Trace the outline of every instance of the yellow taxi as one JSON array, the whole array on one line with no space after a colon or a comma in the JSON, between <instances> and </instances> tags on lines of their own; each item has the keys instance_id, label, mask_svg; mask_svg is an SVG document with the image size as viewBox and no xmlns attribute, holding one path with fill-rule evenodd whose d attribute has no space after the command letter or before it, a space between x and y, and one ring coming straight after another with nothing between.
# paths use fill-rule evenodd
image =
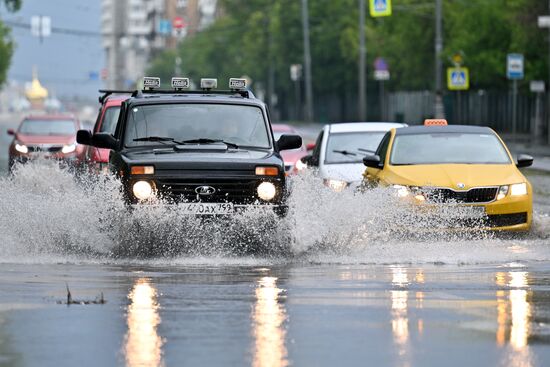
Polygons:
<instances>
[{"instance_id":1,"label":"yellow taxi","mask_svg":"<svg viewBox=\"0 0 550 367\"><path fill-rule=\"evenodd\" d=\"M515 231L526 231L530 229L532 218L532 186L518 168L532 166L533 158L527 155L519 155L516 163L501 138L491 128L475 126L447 125L446 120L426 120L424 126L414 126L390 130L383 138L375 154L366 156L363 161L367 168L364 174L364 180L367 185L377 185L394 188L397 196L419 205L442 205L451 203L477 207L483 212L484 222L483 226L492 230Z\"/></svg>"}]
</instances>

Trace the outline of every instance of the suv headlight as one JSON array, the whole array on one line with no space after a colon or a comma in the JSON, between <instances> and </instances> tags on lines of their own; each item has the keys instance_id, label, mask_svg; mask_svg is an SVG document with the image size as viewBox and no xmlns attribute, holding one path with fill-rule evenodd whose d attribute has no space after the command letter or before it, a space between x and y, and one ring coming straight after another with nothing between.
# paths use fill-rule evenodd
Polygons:
<instances>
[{"instance_id":1,"label":"suv headlight","mask_svg":"<svg viewBox=\"0 0 550 367\"><path fill-rule=\"evenodd\" d=\"M150 182L146 181L138 181L133 184L132 190L135 197L139 200L143 201L148 199L152 197L153 195L153 188Z\"/></svg>"},{"instance_id":2,"label":"suv headlight","mask_svg":"<svg viewBox=\"0 0 550 367\"><path fill-rule=\"evenodd\" d=\"M272 200L275 196L277 191L275 186L273 183L269 182L263 182L257 186L257 193L259 197L263 200L268 201Z\"/></svg>"},{"instance_id":3,"label":"suv headlight","mask_svg":"<svg viewBox=\"0 0 550 367\"><path fill-rule=\"evenodd\" d=\"M15 144L15 149L19 152L24 154L28 153L28 147L26 145L18 143Z\"/></svg>"},{"instance_id":4,"label":"suv headlight","mask_svg":"<svg viewBox=\"0 0 550 367\"><path fill-rule=\"evenodd\" d=\"M527 184L525 183L518 183L520 184L516 184L510 185L510 190L511 196L518 196L527 195Z\"/></svg>"},{"instance_id":5,"label":"suv headlight","mask_svg":"<svg viewBox=\"0 0 550 367\"><path fill-rule=\"evenodd\" d=\"M325 185L330 188L334 191L336 192L340 192L344 190L345 188L349 186L349 183L345 181L341 180L331 179L325 179L324 182Z\"/></svg>"}]
</instances>

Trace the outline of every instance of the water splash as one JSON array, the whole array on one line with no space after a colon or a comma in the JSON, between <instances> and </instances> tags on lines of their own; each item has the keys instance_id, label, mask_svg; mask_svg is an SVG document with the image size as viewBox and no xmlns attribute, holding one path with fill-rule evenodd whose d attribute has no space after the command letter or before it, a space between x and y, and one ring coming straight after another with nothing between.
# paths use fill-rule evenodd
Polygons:
<instances>
[{"instance_id":1,"label":"water splash","mask_svg":"<svg viewBox=\"0 0 550 367\"><path fill-rule=\"evenodd\" d=\"M467 207L445 206L425 213L410 209L395 197L392 190L377 189L358 194L350 190L339 193L333 192L310 173L293 178L288 217L282 219L264 210L246 212L224 220L203 219L186 215L176 206L145 206L131 210L123 203L119 182L112 177L84 175L78 179L54 163L34 162L17 168L13 176L0 179L0 231L2 238L0 249L0 262L86 262L141 261L151 264L228 263L297 262L369 263L494 263L550 259L547 243L550 221L547 214L536 213L533 229L528 236L505 239L480 230L481 219L470 221L468 229L443 230L476 215Z\"/></svg>"}]
</instances>

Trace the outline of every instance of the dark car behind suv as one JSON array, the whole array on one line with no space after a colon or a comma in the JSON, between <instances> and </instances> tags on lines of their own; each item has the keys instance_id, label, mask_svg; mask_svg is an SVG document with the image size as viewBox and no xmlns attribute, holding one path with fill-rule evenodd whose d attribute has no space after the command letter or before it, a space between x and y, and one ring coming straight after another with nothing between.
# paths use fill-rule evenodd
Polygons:
<instances>
[{"instance_id":1,"label":"dark car behind suv","mask_svg":"<svg viewBox=\"0 0 550 367\"><path fill-rule=\"evenodd\" d=\"M149 203L163 197L167 203L178 203L190 214L231 214L243 209L259 206L273 208L278 214L284 214L287 191L285 177L284 163L279 151L298 148L303 144L298 135L283 135L275 142L266 105L244 89L244 81L232 79L230 86L240 86L228 91L212 91L212 79L201 80L202 91L184 91L178 86L190 84L187 79L178 79L174 84L175 90L146 90L134 92L131 98L122 103L119 120L114 134L80 131L77 138L80 143L111 150L109 161L111 171L121 178L127 200L132 204ZM146 79L143 84L148 85L150 81Z\"/></svg>"}]
</instances>

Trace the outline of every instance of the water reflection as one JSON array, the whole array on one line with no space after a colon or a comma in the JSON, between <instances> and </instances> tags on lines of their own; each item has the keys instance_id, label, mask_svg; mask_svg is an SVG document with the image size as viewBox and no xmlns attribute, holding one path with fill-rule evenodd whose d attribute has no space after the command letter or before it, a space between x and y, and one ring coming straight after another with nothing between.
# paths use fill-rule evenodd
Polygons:
<instances>
[{"instance_id":1,"label":"water reflection","mask_svg":"<svg viewBox=\"0 0 550 367\"><path fill-rule=\"evenodd\" d=\"M528 299L529 295L528 284L528 272L516 272L505 273L501 272L497 273L496 280L497 285L511 287L506 298L506 292L502 290L497 291L497 325L498 323L496 338L497 345L504 346L508 335L511 348L511 352L507 357L506 365L512 366L529 367L533 365L528 343L528 341L531 331L530 319L532 310Z\"/></svg>"},{"instance_id":2,"label":"water reflection","mask_svg":"<svg viewBox=\"0 0 550 367\"><path fill-rule=\"evenodd\" d=\"M252 315L253 323L254 349L253 366L262 367L282 367L288 365L287 351L285 343L286 331L284 327L284 323L287 317L285 309L281 301L281 295L284 291L277 287L277 278L273 277L262 277L258 282L255 294L256 296L256 301Z\"/></svg>"},{"instance_id":3,"label":"water reflection","mask_svg":"<svg viewBox=\"0 0 550 367\"><path fill-rule=\"evenodd\" d=\"M143 278L137 280L132 290L128 296L130 303L127 313L127 322L128 330L126 338L125 349L126 365L130 367L145 366L159 366L163 365L162 356L162 349L163 341L157 332L157 328L161 321L158 310L157 295L156 289L151 285L149 279Z\"/></svg>"}]
</instances>

